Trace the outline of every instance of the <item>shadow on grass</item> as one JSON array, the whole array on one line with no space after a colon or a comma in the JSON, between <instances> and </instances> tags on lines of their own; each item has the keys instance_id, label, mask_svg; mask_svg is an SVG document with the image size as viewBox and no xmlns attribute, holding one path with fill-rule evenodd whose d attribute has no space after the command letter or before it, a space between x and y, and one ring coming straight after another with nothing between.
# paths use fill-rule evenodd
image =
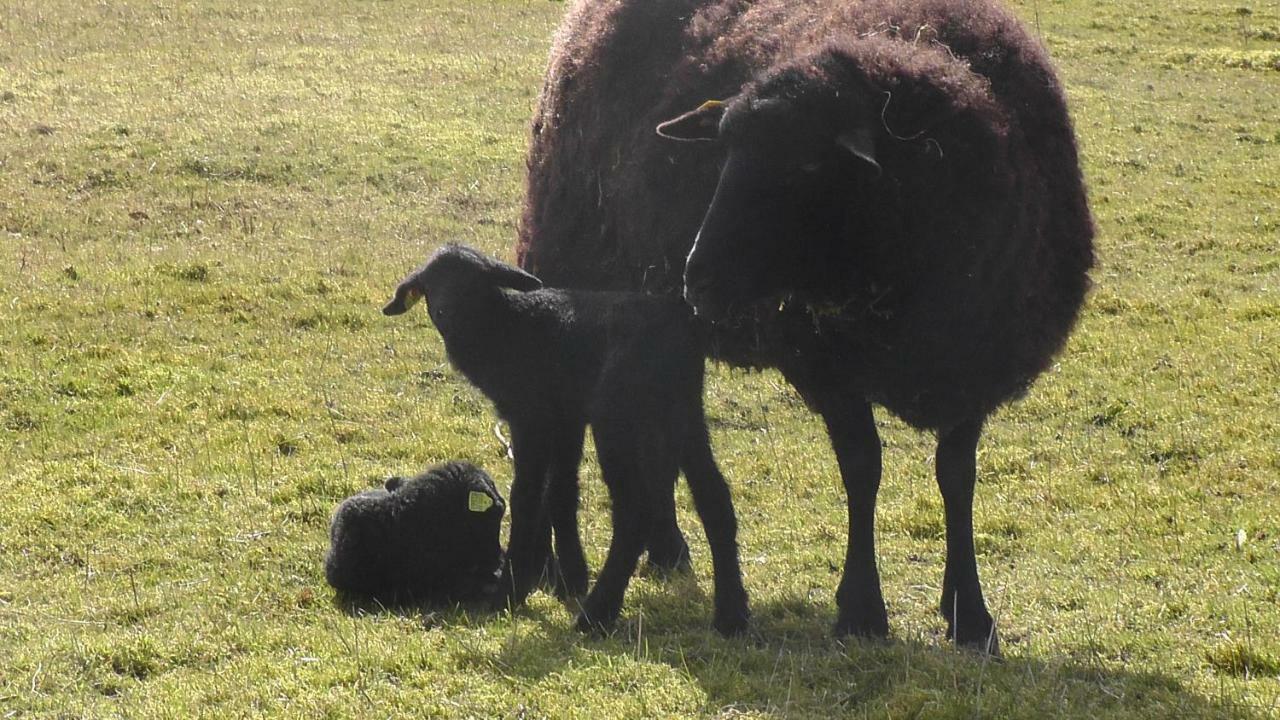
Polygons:
<instances>
[{"instance_id":1,"label":"shadow on grass","mask_svg":"<svg viewBox=\"0 0 1280 720\"><path fill-rule=\"evenodd\" d=\"M376 598L339 592L332 597L332 606L350 617L390 614L421 621L426 626L432 626L438 622L443 625L458 624L465 620L469 624L479 624L498 615L486 610L480 601L463 601L446 598Z\"/></svg>"},{"instance_id":2,"label":"shadow on grass","mask_svg":"<svg viewBox=\"0 0 1280 720\"><path fill-rule=\"evenodd\" d=\"M513 632L500 648L464 648L454 657L462 667L534 682L573 667L625 661L667 665L674 673L696 683L706 695L706 711L721 718L756 713L779 717L944 718L1268 718L1276 709L1250 706L1224 693L1212 699L1193 692L1178 678L1166 674L1117 670L1089 660L1094 653L1082 647L1078 657L1020 657L1028 650L1015 641L1006 646L1011 656L999 661L956 649L939 637L895 637L884 643L833 639L827 607L801 598L755 604L751 631L744 637L722 638L710 629L710 602L691 576L677 576L633 590L616 631L606 637L583 636L572 628L573 615L566 608L541 602L517 610L515 622L527 631ZM420 621L425 628L471 627L512 619L460 604L405 603L393 606L339 599L334 604L353 615L391 612Z\"/></svg>"}]
</instances>

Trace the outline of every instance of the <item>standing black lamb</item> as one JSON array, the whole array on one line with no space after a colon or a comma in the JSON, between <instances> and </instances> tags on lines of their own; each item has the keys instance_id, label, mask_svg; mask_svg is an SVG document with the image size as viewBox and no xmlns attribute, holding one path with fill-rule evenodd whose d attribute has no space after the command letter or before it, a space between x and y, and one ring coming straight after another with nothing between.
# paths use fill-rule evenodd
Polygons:
<instances>
[{"instance_id":1,"label":"standing black lamb","mask_svg":"<svg viewBox=\"0 0 1280 720\"><path fill-rule=\"evenodd\" d=\"M744 630L750 616L738 559L736 520L729 489L712 456L702 404L704 354L698 326L689 307L677 298L625 293L598 293L543 289L540 279L460 245L446 245L400 284L383 313L398 316L423 298L452 364L494 402L497 412L511 427L515 471L511 491L511 531L496 604L503 608L523 602L544 563L548 505L564 575L585 580L585 561L566 563L566 558L582 557L577 532L577 476L586 425L591 425L602 475L611 496L613 535L606 561L590 594L581 605L580 630L605 629L617 619L627 586L647 542L652 547L674 523L672 492L678 473L683 471L710 545L714 576L714 628L726 635Z\"/></svg>"},{"instance_id":2,"label":"standing black lamb","mask_svg":"<svg viewBox=\"0 0 1280 720\"><path fill-rule=\"evenodd\" d=\"M505 504L490 476L470 463L452 462L438 465L413 478L390 478L383 488L365 491L343 501L334 513L330 527L330 547L325 559L326 580L337 590L357 598L371 598L387 604L407 602L460 602L481 600L494 590L502 554L499 536Z\"/></svg>"},{"instance_id":3,"label":"standing black lamb","mask_svg":"<svg viewBox=\"0 0 1280 720\"><path fill-rule=\"evenodd\" d=\"M1001 404L1022 394L1061 348L1076 319L1088 286L1093 230L1064 95L1042 46L992 0L814 0L581 0L569 10L557 38L532 131L527 192L518 251L522 265L558 286L682 291L700 315L717 320L714 350L732 363L777 367L826 422L848 495L849 535L836 632L884 637L888 627L875 558L872 518L881 474L880 448L871 402L938 436L936 469L946 511L947 555L940 607L956 642L997 651L996 631L982 596L974 553L972 519L976 447L985 417Z\"/></svg>"}]
</instances>

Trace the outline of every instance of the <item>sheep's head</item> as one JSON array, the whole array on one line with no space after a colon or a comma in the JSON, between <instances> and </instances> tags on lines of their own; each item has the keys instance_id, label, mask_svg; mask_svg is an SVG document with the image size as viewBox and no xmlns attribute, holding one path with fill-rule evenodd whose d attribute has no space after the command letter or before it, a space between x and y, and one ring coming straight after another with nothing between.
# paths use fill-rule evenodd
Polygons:
<instances>
[{"instance_id":1,"label":"sheep's head","mask_svg":"<svg viewBox=\"0 0 1280 720\"><path fill-rule=\"evenodd\" d=\"M686 262L683 294L698 314L715 320L750 302L790 293L824 271L830 249L844 241L845 220L851 200L867 185L880 177L869 88L832 81L818 60L782 70L723 102L712 101L658 126L657 133L672 140L717 142L724 147L725 158L717 188Z\"/></svg>"},{"instance_id":2,"label":"sheep's head","mask_svg":"<svg viewBox=\"0 0 1280 720\"><path fill-rule=\"evenodd\" d=\"M390 316L403 314L425 297L433 320L440 326L440 305L448 305L450 298L459 293L468 293L487 288L509 288L526 292L542 287L542 282L536 277L518 268L493 259L471 248L455 244L448 244L441 248L422 266L411 273L397 286L393 298L383 309L384 314Z\"/></svg>"}]
</instances>

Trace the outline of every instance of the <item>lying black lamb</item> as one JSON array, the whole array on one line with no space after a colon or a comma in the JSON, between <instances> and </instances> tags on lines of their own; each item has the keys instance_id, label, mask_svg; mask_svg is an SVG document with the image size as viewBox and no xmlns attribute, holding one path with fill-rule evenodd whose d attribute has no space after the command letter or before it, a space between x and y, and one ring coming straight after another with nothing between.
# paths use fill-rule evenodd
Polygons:
<instances>
[{"instance_id":1,"label":"lying black lamb","mask_svg":"<svg viewBox=\"0 0 1280 720\"><path fill-rule=\"evenodd\" d=\"M503 551L498 537L506 504L491 479L481 468L465 462L451 462L435 466L414 478L389 478L384 488L365 491L344 500L335 511L330 528L331 545L325 560L326 579L333 588L352 597L373 599L383 603L426 602L447 603L476 601L494 593Z\"/></svg>"},{"instance_id":2,"label":"lying black lamb","mask_svg":"<svg viewBox=\"0 0 1280 720\"><path fill-rule=\"evenodd\" d=\"M602 474L612 502L613 539L595 586L582 605L577 625L583 630L607 628L618 616L629 580L647 544L651 553L674 523L673 488L678 471L683 471L710 545L714 572L714 627L725 635L743 631L750 615L738 560L736 520L729 489L712 456L702 403L704 360L702 336L689 308L678 297L546 289L537 277L462 246L446 245L401 283L383 313L397 316L424 298L430 317L442 336L450 362L491 399L512 430L515 471L511 491L511 533L495 606L521 604L544 568L548 527L554 527L561 570L570 589L585 586L586 570L577 535L577 473L586 425L591 425Z\"/></svg>"}]
</instances>

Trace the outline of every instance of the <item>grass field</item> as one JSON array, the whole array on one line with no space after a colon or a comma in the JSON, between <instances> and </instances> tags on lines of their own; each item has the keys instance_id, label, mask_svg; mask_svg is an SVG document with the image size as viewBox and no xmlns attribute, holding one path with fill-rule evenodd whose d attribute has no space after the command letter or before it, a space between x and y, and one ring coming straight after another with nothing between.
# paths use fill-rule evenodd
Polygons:
<instances>
[{"instance_id":1,"label":"grass field","mask_svg":"<svg viewBox=\"0 0 1280 720\"><path fill-rule=\"evenodd\" d=\"M942 575L942 516L929 462L933 441L882 413L886 471L877 528L893 638L888 644L838 643L829 634L845 529L842 488L821 427L777 376L712 368L708 396L715 443L739 506L746 582L756 614L751 637L726 641L710 631L709 558L682 488L682 524L694 542L696 578L637 580L615 637L589 640L573 632L569 613L545 594L509 618L450 612L349 612L336 604L320 573L328 513L340 499L387 476L453 457L484 464L506 489L511 474L486 401L450 370L424 312L394 321L377 313L402 273L448 239L507 254L519 205L527 121L562 3L453 0L282 3L6 0L0 10L0 718L36 717L981 718L1280 718L1280 9L1274 1L1023 0L1017 10L1048 42L1068 84L1101 233L1095 293L1070 347L1026 399L994 416L982 446L977 506L979 560L1008 658L999 664L950 648L934 610ZM594 568L608 539L607 499L595 465L586 463L582 518Z\"/></svg>"}]
</instances>

